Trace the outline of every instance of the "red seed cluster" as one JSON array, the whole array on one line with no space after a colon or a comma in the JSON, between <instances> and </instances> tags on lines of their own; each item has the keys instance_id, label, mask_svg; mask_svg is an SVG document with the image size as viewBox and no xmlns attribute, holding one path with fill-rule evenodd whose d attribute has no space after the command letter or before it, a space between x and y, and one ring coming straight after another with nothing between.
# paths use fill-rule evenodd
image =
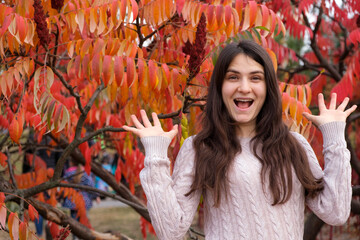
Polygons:
<instances>
[{"instance_id":1,"label":"red seed cluster","mask_svg":"<svg viewBox=\"0 0 360 240\"><path fill-rule=\"evenodd\" d=\"M50 35L47 26L46 19L41 2L41 0L34 0L33 6L34 8L34 20L36 24L36 31L40 41L40 44L45 47L46 46L50 43Z\"/></svg>"},{"instance_id":2,"label":"red seed cluster","mask_svg":"<svg viewBox=\"0 0 360 240\"><path fill-rule=\"evenodd\" d=\"M58 10L58 11L62 8L64 4L64 0L51 0L51 7L54 9Z\"/></svg>"},{"instance_id":3,"label":"red seed cluster","mask_svg":"<svg viewBox=\"0 0 360 240\"><path fill-rule=\"evenodd\" d=\"M191 47L190 53L189 66L189 72L190 72L192 76L197 76L195 75L199 72L200 68L199 68L202 63L204 56L205 52L206 36L206 18L204 14L202 14L197 27L195 42ZM184 53L186 52L187 55L189 48L189 47L185 45L185 49L183 49Z\"/></svg>"}]
</instances>

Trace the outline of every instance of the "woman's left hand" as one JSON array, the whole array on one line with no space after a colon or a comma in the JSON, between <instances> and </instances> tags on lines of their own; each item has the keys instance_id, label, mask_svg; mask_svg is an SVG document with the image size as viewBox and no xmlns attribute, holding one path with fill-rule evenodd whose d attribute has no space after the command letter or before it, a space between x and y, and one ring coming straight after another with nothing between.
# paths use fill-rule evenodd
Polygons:
<instances>
[{"instance_id":1,"label":"woman's left hand","mask_svg":"<svg viewBox=\"0 0 360 240\"><path fill-rule=\"evenodd\" d=\"M310 121L312 121L315 125L319 127L321 125L328 123L328 122L341 121L345 122L347 117L353 112L354 112L357 107L357 105L353 105L352 107L345 110L346 107L349 102L349 98L347 96L340 105L336 108L336 100L337 96L336 93L332 93L329 108L326 108L326 107L323 94L320 93L318 96L318 101L320 114L317 116L304 112L303 115L304 116Z\"/></svg>"}]
</instances>

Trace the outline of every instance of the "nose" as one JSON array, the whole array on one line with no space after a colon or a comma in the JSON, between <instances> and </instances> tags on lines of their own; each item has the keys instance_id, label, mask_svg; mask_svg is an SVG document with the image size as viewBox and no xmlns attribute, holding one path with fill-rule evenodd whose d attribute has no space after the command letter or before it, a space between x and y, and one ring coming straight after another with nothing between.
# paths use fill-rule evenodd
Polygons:
<instances>
[{"instance_id":1,"label":"nose","mask_svg":"<svg viewBox=\"0 0 360 240\"><path fill-rule=\"evenodd\" d=\"M240 81L239 82L237 90L240 92L245 93L249 93L251 90L250 83L248 79L243 79Z\"/></svg>"}]
</instances>

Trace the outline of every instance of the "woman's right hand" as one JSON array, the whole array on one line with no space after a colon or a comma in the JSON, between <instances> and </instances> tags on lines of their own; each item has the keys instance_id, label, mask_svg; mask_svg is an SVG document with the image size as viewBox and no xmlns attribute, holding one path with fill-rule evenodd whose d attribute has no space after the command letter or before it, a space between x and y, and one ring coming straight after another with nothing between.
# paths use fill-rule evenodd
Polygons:
<instances>
[{"instance_id":1,"label":"woman's right hand","mask_svg":"<svg viewBox=\"0 0 360 240\"><path fill-rule=\"evenodd\" d=\"M172 130L168 132L166 132L162 129L161 124L156 113L153 112L152 115L154 126L151 123L144 110L140 110L141 117L143 122L143 124L140 123L140 122L135 115L131 115L131 119L135 126L136 127L130 127L126 125L122 126L125 130L133 133L141 138L149 136L163 136L172 139L176 136L178 132L178 128L177 124L173 126Z\"/></svg>"}]
</instances>

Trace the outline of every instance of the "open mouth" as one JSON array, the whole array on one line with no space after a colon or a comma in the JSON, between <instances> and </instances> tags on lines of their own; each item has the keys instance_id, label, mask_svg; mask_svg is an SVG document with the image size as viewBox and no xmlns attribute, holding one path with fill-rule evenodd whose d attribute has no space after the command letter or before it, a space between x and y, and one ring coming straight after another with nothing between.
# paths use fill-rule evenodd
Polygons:
<instances>
[{"instance_id":1,"label":"open mouth","mask_svg":"<svg viewBox=\"0 0 360 240\"><path fill-rule=\"evenodd\" d=\"M246 109L248 108L253 104L254 100L250 99L234 99L234 102L237 107L241 109Z\"/></svg>"}]
</instances>

